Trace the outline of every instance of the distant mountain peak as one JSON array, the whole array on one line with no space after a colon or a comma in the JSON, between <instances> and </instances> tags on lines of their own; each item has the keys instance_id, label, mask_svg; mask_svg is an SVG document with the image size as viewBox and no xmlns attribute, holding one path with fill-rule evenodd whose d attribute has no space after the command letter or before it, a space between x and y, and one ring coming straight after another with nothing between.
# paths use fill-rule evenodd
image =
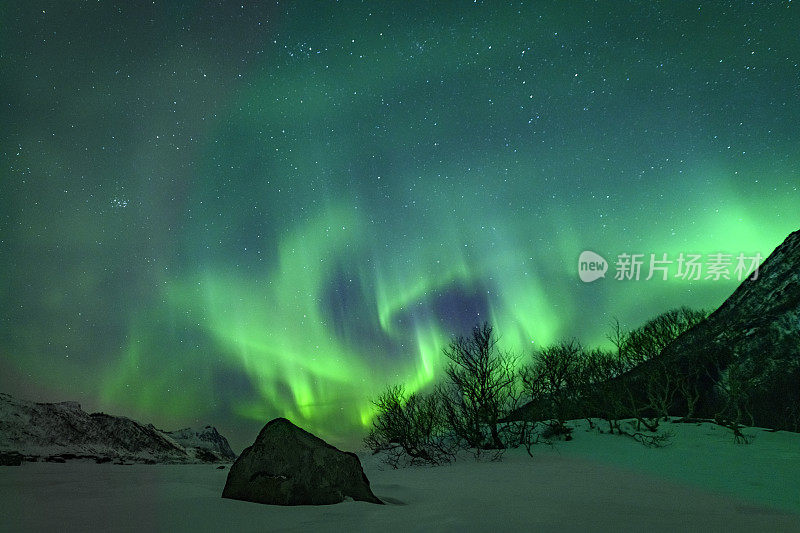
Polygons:
<instances>
[{"instance_id":1,"label":"distant mountain peak","mask_svg":"<svg viewBox=\"0 0 800 533\"><path fill-rule=\"evenodd\" d=\"M67 458L95 459L99 462L114 460L130 462L167 463L229 462L236 458L227 441L212 425L198 430L188 428L174 432L160 430L151 424L142 424L126 417L114 416L104 413L85 413L77 402L40 403L21 400L0 392L0 451L20 452L28 460L63 460Z\"/></svg>"}]
</instances>

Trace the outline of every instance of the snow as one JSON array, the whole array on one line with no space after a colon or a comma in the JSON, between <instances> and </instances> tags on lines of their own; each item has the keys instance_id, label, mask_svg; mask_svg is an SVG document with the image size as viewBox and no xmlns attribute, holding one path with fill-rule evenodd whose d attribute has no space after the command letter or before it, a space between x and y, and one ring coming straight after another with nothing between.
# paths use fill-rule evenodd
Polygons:
<instances>
[{"instance_id":1,"label":"snow","mask_svg":"<svg viewBox=\"0 0 800 533\"><path fill-rule=\"evenodd\" d=\"M670 446L659 449L647 448L627 438L589 431L585 422L576 422L573 441L533 447L533 459L522 450L509 450L501 462L477 462L466 459L444 467L417 467L393 470L370 454L359 454L375 494L388 503L384 506L352 501L330 506L275 507L220 498L228 471L209 465L117 465L74 462L63 464L30 463L0 470L0 496L5 514L0 530L117 531L274 531L477 531L557 529L561 531L701 531L800 531L800 434L749 429L754 438L750 445L736 445L728 430L708 424L662 424L675 435Z\"/></svg>"},{"instance_id":2,"label":"snow","mask_svg":"<svg viewBox=\"0 0 800 533\"><path fill-rule=\"evenodd\" d=\"M764 504L800 513L800 434L782 431L776 432L761 428L746 428L742 431L750 440L750 444L736 444L730 430L712 423L687 424L679 423L662 423L659 428L673 435L666 447L655 449L645 447L625 437L605 435L597 435L596 431L589 431L587 421L575 421L574 441L559 446L559 453L575 457L590 458L606 464L638 471L705 489L729 493ZM599 422L600 429L604 429L603 422Z\"/></svg>"}]
</instances>

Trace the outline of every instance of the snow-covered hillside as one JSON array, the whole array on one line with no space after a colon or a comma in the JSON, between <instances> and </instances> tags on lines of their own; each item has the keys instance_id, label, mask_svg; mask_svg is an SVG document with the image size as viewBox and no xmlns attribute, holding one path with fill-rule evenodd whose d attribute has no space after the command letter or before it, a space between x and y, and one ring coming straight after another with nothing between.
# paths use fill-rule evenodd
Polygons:
<instances>
[{"instance_id":1,"label":"snow-covered hillside","mask_svg":"<svg viewBox=\"0 0 800 533\"><path fill-rule=\"evenodd\" d=\"M92 459L98 462L114 461L162 463L228 462L234 460L235 456L226 439L210 426L197 430L186 429L174 432L165 432L149 424L145 425L125 417L112 416L104 413L85 413L77 402L39 403L21 400L0 392L0 452L17 452L25 456L27 461L60 461L79 458Z\"/></svg>"},{"instance_id":2,"label":"snow-covered hillside","mask_svg":"<svg viewBox=\"0 0 800 533\"><path fill-rule=\"evenodd\" d=\"M186 428L179 430L168 432L161 432L169 437L188 450L197 450L194 454L198 454L200 450L207 450L212 452L219 457L226 461L234 461L237 455L232 451L226 438L219 433L213 426L206 426L201 429Z\"/></svg>"}]
</instances>

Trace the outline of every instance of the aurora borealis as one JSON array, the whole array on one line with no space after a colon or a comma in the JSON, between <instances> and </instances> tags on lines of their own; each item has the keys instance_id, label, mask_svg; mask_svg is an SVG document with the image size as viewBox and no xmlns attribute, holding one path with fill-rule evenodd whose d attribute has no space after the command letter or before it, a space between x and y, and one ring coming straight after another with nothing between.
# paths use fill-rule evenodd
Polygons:
<instances>
[{"instance_id":1,"label":"aurora borealis","mask_svg":"<svg viewBox=\"0 0 800 533\"><path fill-rule=\"evenodd\" d=\"M167 428L213 422L240 449L270 417L283 416L334 441L358 434L370 417L370 399L389 383L424 389L438 377L446 341L484 319L495 324L504 347L522 353L573 335L588 344L601 344L612 316L632 327L673 306L716 308L739 283L734 280L578 280L577 259L583 250L593 250L612 262L619 253L768 255L800 222L800 17L795 3L595 2L541 3L457 2L421 4L402 2L10 2L0 4L0 281L0 390L35 400L78 400L88 409L123 414Z\"/></svg>"}]
</instances>

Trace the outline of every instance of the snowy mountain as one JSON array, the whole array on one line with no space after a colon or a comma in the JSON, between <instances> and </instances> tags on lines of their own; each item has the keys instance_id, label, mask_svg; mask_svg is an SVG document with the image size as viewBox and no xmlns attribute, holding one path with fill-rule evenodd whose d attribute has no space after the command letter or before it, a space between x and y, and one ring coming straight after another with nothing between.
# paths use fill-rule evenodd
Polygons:
<instances>
[{"instance_id":1,"label":"snowy mountain","mask_svg":"<svg viewBox=\"0 0 800 533\"><path fill-rule=\"evenodd\" d=\"M234 461L237 455L232 451L226 438L219 433L213 426L206 426L200 430L188 428L170 432L161 432L170 437L187 450L195 450L195 455L199 457L201 453L209 452L227 461Z\"/></svg>"},{"instance_id":2,"label":"snowy mountain","mask_svg":"<svg viewBox=\"0 0 800 533\"><path fill-rule=\"evenodd\" d=\"M85 413L77 402L39 403L21 400L0 392L0 452L19 452L28 461L42 460L60 462L69 459L90 459L100 462L176 463L224 462L233 461L236 457L225 438L210 426L197 430L185 429L173 432L162 431L149 424L145 425L125 417L112 416L104 413Z\"/></svg>"}]
</instances>

